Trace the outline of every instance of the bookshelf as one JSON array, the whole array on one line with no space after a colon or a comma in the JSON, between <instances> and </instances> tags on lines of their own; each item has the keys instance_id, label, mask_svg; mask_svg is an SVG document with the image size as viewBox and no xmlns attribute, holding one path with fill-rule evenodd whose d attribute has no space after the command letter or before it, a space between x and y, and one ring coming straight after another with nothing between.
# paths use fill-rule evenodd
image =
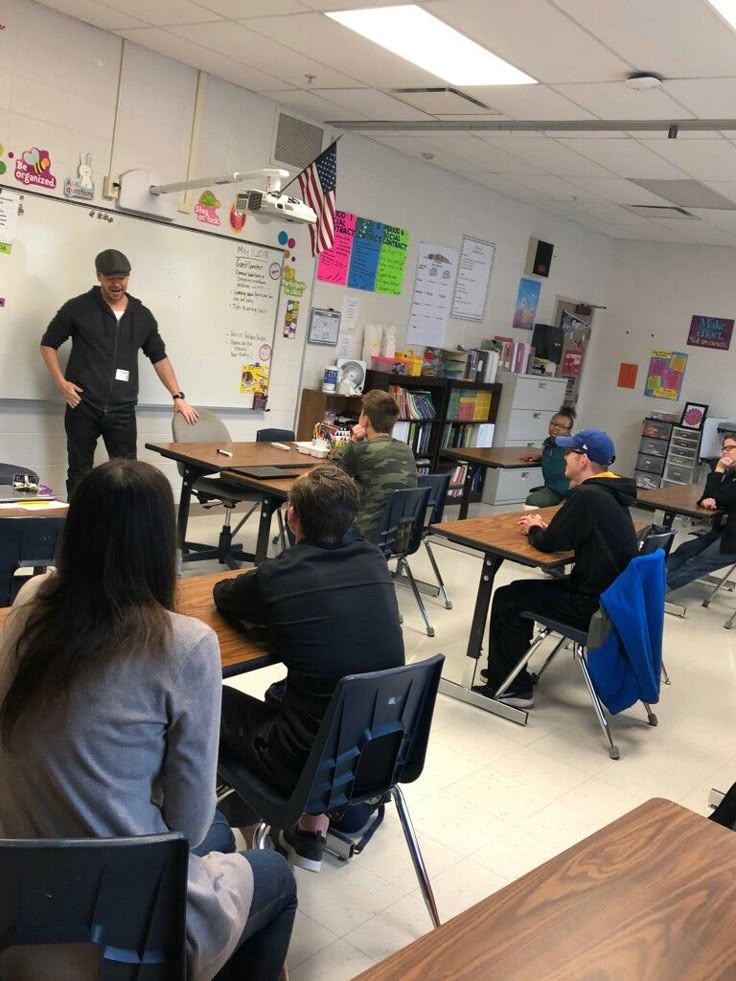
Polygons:
<instances>
[{"instance_id":1,"label":"bookshelf","mask_svg":"<svg viewBox=\"0 0 736 981\"><path fill-rule=\"evenodd\" d=\"M336 393L326 393L318 389L302 389L300 408L296 433L296 439L300 441L311 441L315 424L323 419L327 411L334 412L338 415L354 417L356 422L360 412L361 402L361 396L347 396Z\"/></svg>"}]
</instances>

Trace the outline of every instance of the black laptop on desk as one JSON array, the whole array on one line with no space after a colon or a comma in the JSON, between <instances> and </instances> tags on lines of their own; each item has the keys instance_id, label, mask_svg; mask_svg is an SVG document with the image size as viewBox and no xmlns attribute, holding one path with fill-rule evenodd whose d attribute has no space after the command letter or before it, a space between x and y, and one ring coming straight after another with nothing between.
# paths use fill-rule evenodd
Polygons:
<instances>
[{"instance_id":1,"label":"black laptop on desk","mask_svg":"<svg viewBox=\"0 0 736 981\"><path fill-rule=\"evenodd\" d=\"M300 473L287 469L283 469L276 466L262 466L227 467L227 471L258 479L276 479L295 478L301 475Z\"/></svg>"}]
</instances>

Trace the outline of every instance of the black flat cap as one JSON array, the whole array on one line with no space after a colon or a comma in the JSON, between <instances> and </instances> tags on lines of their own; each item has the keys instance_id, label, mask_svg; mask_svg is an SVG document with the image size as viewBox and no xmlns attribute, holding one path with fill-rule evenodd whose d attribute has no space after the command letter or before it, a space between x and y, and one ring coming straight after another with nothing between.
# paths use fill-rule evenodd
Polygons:
<instances>
[{"instance_id":1,"label":"black flat cap","mask_svg":"<svg viewBox=\"0 0 736 981\"><path fill-rule=\"evenodd\" d=\"M104 276L127 275L130 273L131 269L130 263L127 257L120 251L113 249L106 249L97 255L95 261L95 267L97 272Z\"/></svg>"}]
</instances>

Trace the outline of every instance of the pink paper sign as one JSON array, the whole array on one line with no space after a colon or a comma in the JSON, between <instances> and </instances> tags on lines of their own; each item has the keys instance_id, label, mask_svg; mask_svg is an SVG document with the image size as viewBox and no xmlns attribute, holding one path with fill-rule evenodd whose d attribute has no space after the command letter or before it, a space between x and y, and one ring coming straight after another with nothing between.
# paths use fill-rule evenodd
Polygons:
<instances>
[{"instance_id":1,"label":"pink paper sign","mask_svg":"<svg viewBox=\"0 0 736 981\"><path fill-rule=\"evenodd\" d=\"M317 269L317 277L319 281L343 285L347 283L353 241L357 219L357 215L337 210L336 214L334 242L332 248L324 251L320 254Z\"/></svg>"}]
</instances>

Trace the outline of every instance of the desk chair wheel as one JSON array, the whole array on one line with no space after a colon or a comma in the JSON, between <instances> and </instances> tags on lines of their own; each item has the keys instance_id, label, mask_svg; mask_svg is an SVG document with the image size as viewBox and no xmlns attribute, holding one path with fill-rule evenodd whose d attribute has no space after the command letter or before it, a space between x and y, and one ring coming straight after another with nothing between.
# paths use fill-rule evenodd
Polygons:
<instances>
[{"instance_id":1,"label":"desk chair wheel","mask_svg":"<svg viewBox=\"0 0 736 981\"><path fill-rule=\"evenodd\" d=\"M430 626L426 628L426 632L428 637L434 637L435 635L435 631L433 626Z\"/></svg>"},{"instance_id":2,"label":"desk chair wheel","mask_svg":"<svg viewBox=\"0 0 736 981\"><path fill-rule=\"evenodd\" d=\"M620 753L618 747L615 745L613 745L608 748L609 757L614 760L618 760L620 757Z\"/></svg>"},{"instance_id":3,"label":"desk chair wheel","mask_svg":"<svg viewBox=\"0 0 736 981\"><path fill-rule=\"evenodd\" d=\"M445 608L449 610L453 609L453 604L451 600L449 600L445 602Z\"/></svg>"}]
</instances>

